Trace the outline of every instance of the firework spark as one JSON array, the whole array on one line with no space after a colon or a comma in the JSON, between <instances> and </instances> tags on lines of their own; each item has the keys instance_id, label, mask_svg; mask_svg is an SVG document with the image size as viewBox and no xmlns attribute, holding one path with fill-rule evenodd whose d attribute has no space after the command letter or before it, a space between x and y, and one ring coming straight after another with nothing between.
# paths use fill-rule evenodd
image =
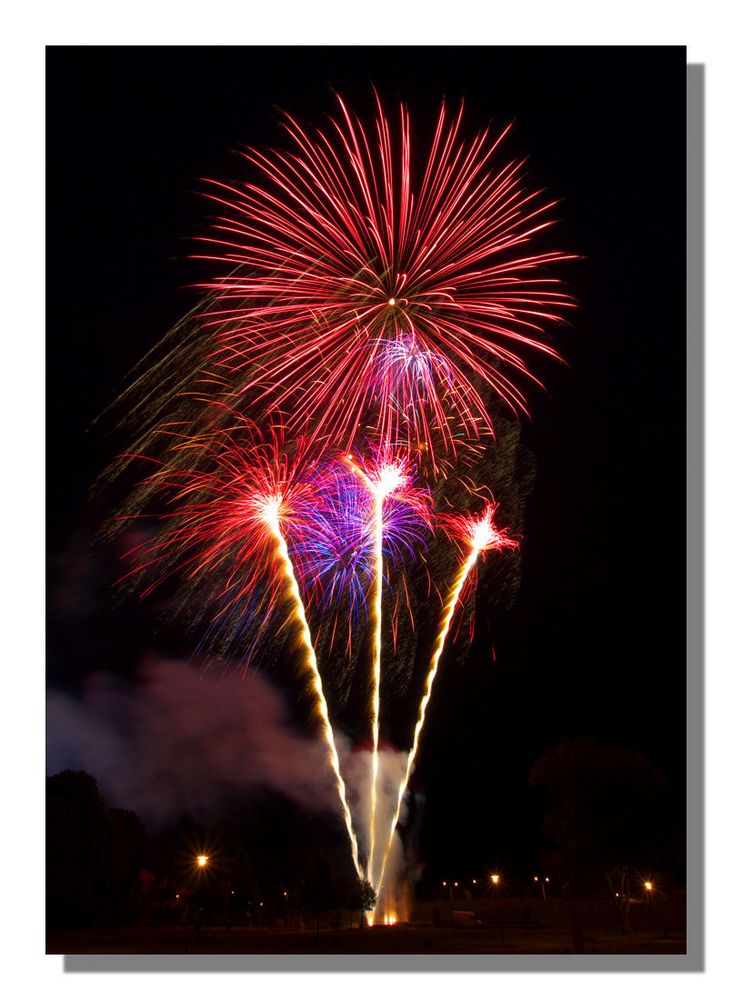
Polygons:
<instances>
[{"instance_id":1,"label":"firework spark","mask_svg":"<svg viewBox=\"0 0 732 1000\"><path fill-rule=\"evenodd\" d=\"M518 380L534 378L523 357L528 351L559 357L543 333L574 304L551 273L553 265L574 255L529 247L538 234L552 224L549 214L554 205L524 183L523 161L498 162L496 151L508 131L481 131L471 139L462 138L462 108L451 121L443 103L423 167L414 168L410 119L405 105L400 106L398 124L390 123L377 96L375 120L370 130L339 100L340 112L325 129L307 130L287 115L283 124L292 148L265 153L250 149L245 156L260 172L262 180L237 187L217 182L210 196L221 206L215 234L205 238L211 253L199 255L227 266L227 273L204 284L216 300L203 319L218 340L212 361L231 378L232 391L256 407L286 412L292 433L307 433L315 447L349 450L367 427L375 439L423 452L436 472L442 456L456 456L460 440L476 441L492 432L485 392L496 394L515 410L527 409Z\"/></svg>"},{"instance_id":2,"label":"firework spark","mask_svg":"<svg viewBox=\"0 0 732 1000\"><path fill-rule=\"evenodd\" d=\"M442 515L441 525L448 534L459 539L468 549L448 593L441 616L437 638L430 662L411 747L408 756L404 776L399 786L396 804L390 825L386 848L376 886L377 897L380 891L399 816L402 802L420 745L420 739L433 686L448 633L462 592L481 553L518 547L518 542L502 530L496 529L494 521L497 505L489 502L480 518L461 514Z\"/></svg>"}]
</instances>

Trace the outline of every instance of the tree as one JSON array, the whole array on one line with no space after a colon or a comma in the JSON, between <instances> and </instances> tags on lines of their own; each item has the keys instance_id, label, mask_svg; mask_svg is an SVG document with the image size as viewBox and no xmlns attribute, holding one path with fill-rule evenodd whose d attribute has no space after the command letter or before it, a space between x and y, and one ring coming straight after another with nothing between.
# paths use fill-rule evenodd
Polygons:
<instances>
[{"instance_id":1,"label":"tree","mask_svg":"<svg viewBox=\"0 0 732 1000\"><path fill-rule=\"evenodd\" d=\"M607 748L597 745L592 738L566 740L535 762L529 777L529 785L544 796L546 806L542 823L543 831L553 846L547 857L548 862L560 876L567 900L571 902L576 884L602 874L618 910L622 931L627 933L631 930L629 914L632 873L658 859L658 842L667 834L668 822L666 795L668 780L640 752L623 747Z\"/></svg>"},{"instance_id":2,"label":"tree","mask_svg":"<svg viewBox=\"0 0 732 1000\"><path fill-rule=\"evenodd\" d=\"M375 907L377 898L376 893L373 887L367 879L362 879L359 881L360 895L360 903L362 912L371 910Z\"/></svg>"},{"instance_id":3,"label":"tree","mask_svg":"<svg viewBox=\"0 0 732 1000\"><path fill-rule=\"evenodd\" d=\"M47 779L46 841L47 863L47 918L50 926L81 926L112 921L128 920L134 915L139 887L139 876L146 839L145 829L136 815L125 810L108 809L98 790L95 779L85 772L67 770Z\"/></svg>"}]
</instances>

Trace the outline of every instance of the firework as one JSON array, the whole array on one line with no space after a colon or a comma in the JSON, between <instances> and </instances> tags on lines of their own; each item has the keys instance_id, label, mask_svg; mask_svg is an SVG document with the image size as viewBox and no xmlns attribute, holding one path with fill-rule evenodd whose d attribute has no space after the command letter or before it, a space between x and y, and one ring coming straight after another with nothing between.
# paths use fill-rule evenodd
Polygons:
<instances>
[{"instance_id":1,"label":"firework","mask_svg":"<svg viewBox=\"0 0 732 1000\"><path fill-rule=\"evenodd\" d=\"M500 163L496 151L509 129L462 138L462 108L451 121L443 103L423 167L414 164L409 114L401 104L397 124L390 123L377 96L375 120L369 130L339 99L339 117L330 117L328 128L308 130L286 115L284 125L291 148L267 153L250 150L244 155L260 172L259 180L238 187L211 181L220 211L215 233L205 239L211 252L200 256L226 265L227 272L202 285L214 294L214 304L203 316L216 341L211 362L231 380L231 393L245 405L287 413L291 433L307 433L314 447L349 450L365 430L382 443L422 452L435 471L443 456L456 456L460 441L477 441L492 432L485 394L496 394L516 411L527 409L520 381L534 378L524 356L532 351L558 357L543 332L573 304L551 272L554 264L574 255L530 247L536 236L550 225L551 203L525 184L522 160Z\"/></svg>"},{"instance_id":2,"label":"firework","mask_svg":"<svg viewBox=\"0 0 732 1000\"><path fill-rule=\"evenodd\" d=\"M191 451L193 467L158 468L148 479L148 487L162 491L172 512L165 516L170 522L159 541L138 548L131 554L138 564L133 572L143 572L162 563L192 579L205 575L208 583L222 577L218 595L228 610L233 604L240 615L262 582L265 597L256 605L256 614L264 620L284 598L290 606L289 617L296 621L298 641L304 653L302 662L335 778L356 872L362 877L355 833L319 668L295 571L285 535L300 536L311 518L319 497L318 484L307 477L300 451L287 452L280 428L272 427L267 435L249 422L239 420L231 430L180 440L173 449ZM201 448L209 452L210 469L203 471L196 467L196 457Z\"/></svg>"},{"instance_id":3,"label":"firework","mask_svg":"<svg viewBox=\"0 0 732 1000\"><path fill-rule=\"evenodd\" d=\"M371 801L367 877L373 884L373 863L376 834L376 814L377 800L381 670L382 624L382 598L384 571L383 548L385 516L394 503L410 497L409 489L413 484L409 472L409 464L405 455L393 454L383 448L370 459L358 461L350 454L347 459L348 465L370 494L372 505L371 541L373 554L373 573L371 594L372 644L371 705L372 766L371 785ZM415 493L413 503L424 505L423 496Z\"/></svg>"},{"instance_id":4,"label":"firework","mask_svg":"<svg viewBox=\"0 0 732 1000\"><path fill-rule=\"evenodd\" d=\"M385 586L409 600L408 570L432 525L432 495L415 484L416 468L436 480L456 468L459 459L474 459L493 432L492 401L498 397L515 412L527 412L526 381L540 384L530 359L558 356L547 334L574 304L553 270L574 256L540 244L555 205L525 182L523 160L500 160L507 129L465 136L462 107L452 119L443 103L424 156L414 156L410 117L404 104L391 122L377 96L374 120L364 124L338 98L339 110L322 129L307 129L285 115L288 149L244 154L259 177L240 186L209 182L220 214L203 256L217 266L194 322L174 331L121 399L138 428L138 451L163 455L152 459L152 471L133 494L125 510L137 518L153 498L163 498L162 531L130 552L131 577L146 580L145 594L172 573L181 574L212 630L229 629L229 645L247 630L249 657L283 608L295 632L339 796L355 869L380 892L444 647L481 554L518 545L494 524L496 505L489 502L481 516L445 515L440 525L465 551L445 598L405 769L397 789L395 811L382 818L395 789L378 780ZM353 631L366 616L370 646L368 712L370 764L365 849L362 863L315 650L332 623L331 651L340 614L347 616L349 654ZM135 455L124 455L114 470L119 473ZM396 649L397 596L392 621Z\"/></svg>"},{"instance_id":5,"label":"firework","mask_svg":"<svg viewBox=\"0 0 732 1000\"><path fill-rule=\"evenodd\" d=\"M340 763L316 657L294 569L289 554L287 544L280 526L279 511L280 499L272 498L267 505L265 517L277 546L278 553L289 588L288 595L292 603L298 626L299 637L305 652L305 663L310 676L311 690L314 695L320 719L322 733L327 743L331 765L336 778L337 787L349 839L353 864L360 878L364 877L359 858L358 846L341 771Z\"/></svg>"},{"instance_id":6,"label":"firework","mask_svg":"<svg viewBox=\"0 0 732 1000\"><path fill-rule=\"evenodd\" d=\"M430 662L411 747L408 756L404 776L399 786L396 804L389 830L387 845L376 886L377 897L380 891L399 816L402 802L419 748L419 743L434 682L455 611L464 588L481 554L490 551L518 547L518 542L508 536L506 532L496 529L494 522L497 505L489 503L480 517L459 514L443 515L441 525L448 534L459 539L467 551L447 595L440 620L437 638Z\"/></svg>"},{"instance_id":7,"label":"firework","mask_svg":"<svg viewBox=\"0 0 732 1000\"><path fill-rule=\"evenodd\" d=\"M347 651L351 649L352 634L367 611L373 581L375 560L374 493L368 480L355 472L355 463L352 457L342 461L335 461L318 469L319 503L313 507L306 532L300 533L297 540L297 556L303 588L309 597L310 618L334 608L344 607L348 620ZM413 564L431 526L431 494L425 488L415 486L408 471L408 487L391 494L382 508L381 548L384 580L394 592L407 589L407 569ZM334 627L330 645L336 636Z\"/></svg>"}]
</instances>

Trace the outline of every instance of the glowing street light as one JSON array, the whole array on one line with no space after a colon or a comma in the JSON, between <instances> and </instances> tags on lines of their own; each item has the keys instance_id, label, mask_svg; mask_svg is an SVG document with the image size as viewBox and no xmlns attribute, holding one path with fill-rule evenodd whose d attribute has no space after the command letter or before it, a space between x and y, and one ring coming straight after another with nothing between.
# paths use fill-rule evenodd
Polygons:
<instances>
[{"instance_id":1,"label":"glowing street light","mask_svg":"<svg viewBox=\"0 0 732 1000\"><path fill-rule=\"evenodd\" d=\"M493 885L497 886L498 885L500 881L500 877L498 874L494 873L490 875L490 881L491 881Z\"/></svg>"},{"instance_id":2,"label":"glowing street light","mask_svg":"<svg viewBox=\"0 0 732 1000\"><path fill-rule=\"evenodd\" d=\"M209 859L208 855L204 854L198 854L196 860L197 864L199 868L205 868L208 863Z\"/></svg>"}]
</instances>

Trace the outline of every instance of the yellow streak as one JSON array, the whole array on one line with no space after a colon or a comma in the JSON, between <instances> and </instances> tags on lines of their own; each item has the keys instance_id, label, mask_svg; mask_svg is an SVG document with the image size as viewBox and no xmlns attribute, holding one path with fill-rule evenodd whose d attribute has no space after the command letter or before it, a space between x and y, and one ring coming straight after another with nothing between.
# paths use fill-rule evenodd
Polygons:
<instances>
[{"instance_id":1,"label":"yellow streak","mask_svg":"<svg viewBox=\"0 0 732 1000\"><path fill-rule=\"evenodd\" d=\"M347 801L345 784L342 778L339 759L317 662L304 607L285 539L279 527L279 522L270 523L273 537L277 543L278 551L289 586L289 596L294 606L295 615L299 625L299 638L306 651L305 662L311 678L312 690L315 695L323 733L329 749L329 759L335 774L338 792L350 841L353 862L359 877L363 879L363 872L359 862L357 841L353 826L350 809Z\"/></svg>"},{"instance_id":2,"label":"yellow streak","mask_svg":"<svg viewBox=\"0 0 732 1000\"><path fill-rule=\"evenodd\" d=\"M419 742L434 681L451 623L459 597L466 580L478 557L480 547L474 545L461 567L450 591L443 611L435 648L431 659L423 696L420 703L418 718L404 776L399 786L395 811L392 818L387 845L376 889L377 898L381 888L387 863L392 846L401 806L419 747Z\"/></svg>"},{"instance_id":3,"label":"yellow streak","mask_svg":"<svg viewBox=\"0 0 732 1000\"><path fill-rule=\"evenodd\" d=\"M370 830L370 843L367 873L368 880L372 884L376 829L376 819L380 698L380 672L381 650L383 553L383 498L379 495L375 496L374 545L374 579L372 591L373 638L372 647L373 654L372 661L372 768Z\"/></svg>"}]
</instances>

